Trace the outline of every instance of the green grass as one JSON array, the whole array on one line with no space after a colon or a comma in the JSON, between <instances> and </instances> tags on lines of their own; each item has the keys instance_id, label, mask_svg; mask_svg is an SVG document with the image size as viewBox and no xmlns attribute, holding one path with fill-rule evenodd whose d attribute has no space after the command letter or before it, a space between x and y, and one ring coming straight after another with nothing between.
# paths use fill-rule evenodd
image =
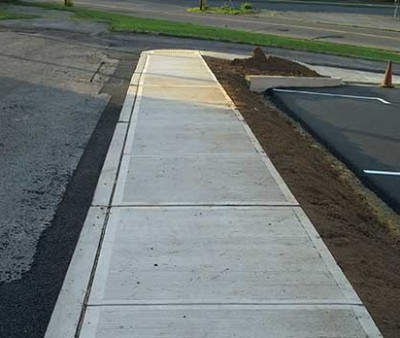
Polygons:
<instances>
[{"instance_id":1,"label":"green grass","mask_svg":"<svg viewBox=\"0 0 400 338\"><path fill-rule=\"evenodd\" d=\"M4 20L21 19L29 19L35 17L31 15L30 15L15 13L11 13L9 12L5 9L0 6L0 20Z\"/></svg>"},{"instance_id":2,"label":"green grass","mask_svg":"<svg viewBox=\"0 0 400 338\"><path fill-rule=\"evenodd\" d=\"M218 7L214 7L206 6L201 10L199 7L195 7L187 9L188 12L197 13L210 13L214 14L235 15L244 15L248 14L255 13L255 12L252 7L251 3L246 1L247 2L242 2L238 8L230 6L227 2L222 6Z\"/></svg>"},{"instance_id":3,"label":"green grass","mask_svg":"<svg viewBox=\"0 0 400 338\"><path fill-rule=\"evenodd\" d=\"M223 28L219 28L188 23L182 23L156 19L142 18L81 8L66 8L60 5L50 3L37 3L34 5L46 8L62 10L75 12L76 18L92 20L109 23L111 31L126 31L146 33L153 33L163 35L192 38L223 41L256 45L258 46L275 47L320 53L377 60L389 60L400 63L400 53L381 49L334 43L322 41L316 41L256 33L240 31ZM32 2L24 5L33 6Z\"/></svg>"},{"instance_id":4,"label":"green grass","mask_svg":"<svg viewBox=\"0 0 400 338\"><path fill-rule=\"evenodd\" d=\"M235 15L244 15L254 13L254 10L249 9L235 8L227 6L223 6L219 7L207 7L201 11L199 7L188 8L187 11L193 13L210 13L214 14Z\"/></svg>"}]
</instances>

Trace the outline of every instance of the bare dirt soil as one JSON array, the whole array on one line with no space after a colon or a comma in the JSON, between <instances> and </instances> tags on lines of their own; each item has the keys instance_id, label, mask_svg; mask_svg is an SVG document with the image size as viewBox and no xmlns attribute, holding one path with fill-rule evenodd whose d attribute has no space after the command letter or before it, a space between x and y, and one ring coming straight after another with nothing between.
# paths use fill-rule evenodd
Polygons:
<instances>
[{"instance_id":1,"label":"bare dirt soil","mask_svg":"<svg viewBox=\"0 0 400 338\"><path fill-rule=\"evenodd\" d=\"M231 61L206 57L206 61L241 113L264 149L313 223L322 238L373 317L384 337L395 338L400 337L400 235L393 229L399 227L398 218L390 219L381 216L352 178L348 171L319 145L294 122L269 102L260 94L251 92L248 88L244 75L269 74L276 75L311 74L304 67L286 60L269 57L270 65L263 65L257 68L257 62L248 59L244 61L235 60Z\"/></svg>"},{"instance_id":2,"label":"bare dirt soil","mask_svg":"<svg viewBox=\"0 0 400 338\"><path fill-rule=\"evenodd\" d=\"M236 59L231 61L227 60L220 60L221 63L225 63L233 67L235 71L240 74L253 75L280 75L291 76L314 77L322 77L318 73L304 66L282 58L270 56L263 60L262 56L258 56L245 59Z\"/></svg>"}]
</instances>

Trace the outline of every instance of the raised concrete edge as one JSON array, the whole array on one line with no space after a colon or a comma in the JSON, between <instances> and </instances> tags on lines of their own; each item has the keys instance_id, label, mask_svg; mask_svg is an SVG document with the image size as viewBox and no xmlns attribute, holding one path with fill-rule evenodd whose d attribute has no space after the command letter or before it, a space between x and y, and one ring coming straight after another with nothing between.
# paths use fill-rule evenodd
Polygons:
<instances>
[{"instance_id":1,"label":"raised concrete edge","mask_svg":"<svg viewBox=\"0 0 400 338\"><path fill-rule=\"evenodd\" d=\"M140 94L143 81L142 73L143 73L147 59L147 53L143 52L140 57L134 73L132 76L130 83L120 116L120 119L116 126L112 140L108 150L107 155L100 174L92 202L92 205L97 206L107 206L110 204L119 168L119 165L126 142L128 132L129 124L132 118L134 107L138 102L138 94Z\"/></svg>"},{"instance_id":2,"label":"raised concrete edge","mask_svg":"<svg viewBox=\"0 0 400 338\"><path fill-rule=\"evenodd\" d=\"M109 147L107 155L101 171L92 201L92 205L97 206L108 206L110 202L114 188L115 183L117 174L119 167L120 158L125 144L128 127L128 123L117 123L116 128L114 132L113 138Z\"/></svg>"},{"instance_id":3,"label":"raised concrete edge","mask_svg":"<svg viewBox=\"0 0 400 338\"><path fill-rule=\"evenodd\" d=\"M147 53L143 52L140 57L130 83L120 116L120 119L116 126L96 188L93 200L80 234L77 245L75 249L54 308L44 338L74 338L78 329L81 318L81 314L87 297L87 293L90 287L92 272L101 241L108 215L108 209L115 186L123 150L126 142L128 127L136 100L136 93L140 85L143 71L147 58Z\"/></svg>"},{"instance_id":4,"label":"raised concrete edge","mask_svg":"<svg viewBox=\"0 0 400 338\"><path fill-rule=\"evenodd\" d=\"M131 117L132 112L135 102L137 96L137 92L147 58L148 54L147 52L143 52L138 60L137 65L133 74L131 78L130 82L123 106L119 118L119 122L129 122Z\"/></svg>"},{"instance_id":5,"label":"raised concrete edge","mask_svg":"<svg viewBox=\"0 0 400 338\"><path fill-rule=\"evenodd\" d=\"M107 209L103 207L91 207L88 213L66 275L49 323L45 334L45 338L74 338L80 322L82 312L91 278L92 269L95 262L103 231L107 216Z\"/></svg>"},{"instance_id":6,"label":"raised concrete edge","mask_svg":"<svg viewBox=\"0 0 400 338\"><path fill-rule=\"evenodd\" d=\"M331 87L335 87L343 85L343 82L341 78L312 77L275 76L263 75L249 75L245 77L249 82L250 86L250 90L256 92L263 92L270 88L285 87L309 87L316 88Z\"/></svg>"},{"instance_id":7,"label":"raised concrete edge","mask_svg":"<svg viewBox=\"0 0 400 338\"><path fill-rule=\"evenodd\" d=\"M353 309L361 325L369 337L383 337L365 306L339 266L312 223L302 208L293 208L293 211L307 233L323 261L335 280L338 286L348 300L352 303Z\"/></svg>"},{"instance_id":8,"label":"raised concrete edge","mask_svg":"<svg viewBox=\"0 0 400 338\"><path fill-rule=\"evenodd\" d=\"M220 90L223 94L229 103L233 111L241 123L252 143L261 157L264 163L277 183L282 192L287 199L288 202L292 205L299 205L297 201L274 166L265 152L250 128L241 114L228 94L223 87L219 82L214 74L208 66L208 65L202 56L200 52L198 52L199 57L201 58L204 63L207 70L211 75L213 79L217 84Z\"/></svg>"},{"instance_id":9,"label":"raised concrete edge","mask_svg":"<svg viewBox=\"0 0 400 338\"><path fill-rule=\"evenodd\" d=\"M204 56L218 58L229 60L240 59L244 59L249 57L249 55L243 54L229 53L217 52L203 50L199 51L202 56Z\"/></svg>"},{"instance_id":10,"label":"raised concrete edge","mask_svg":"<svg viewBox=\"0 0 400 338\"><path fill-rule=\"evenodd\" d=\"M142 96L143 96L144 78L145 77L141 76L140 80L139 80L135 103L131 113L130 121L125 144L123 150L123 155L128 154L132 152L134 134L135 134L138 116L141 104ZM147 56L143 60L141 67L141 75L147 71L149 60L148 56L154 53L153 49L152 51L142 52Z\"/></svg>"}]
</instances>

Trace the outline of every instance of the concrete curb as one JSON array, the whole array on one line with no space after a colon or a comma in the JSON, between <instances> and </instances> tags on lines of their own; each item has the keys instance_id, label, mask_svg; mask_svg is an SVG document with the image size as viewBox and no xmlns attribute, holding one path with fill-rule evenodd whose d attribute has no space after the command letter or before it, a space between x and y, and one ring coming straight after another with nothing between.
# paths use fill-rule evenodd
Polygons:
<instances>
[{"instance_id":1,"label":"concrete curb","mask_svg":"<svg viewBox=\"0 0 400 338\"><path fill-rule=\"evenodd\" d=\"M128 126L134 109L134 105L137 103L138 93L141 89L140 79L147 59L147 53L142 53L137 64L135 71L132 77L120 115L120 117L115 129L112 141L109 148L107 156L102 169L94 195L92 203L93 206L107 206L110 204L116 178L119 167L120 159L125 145L128 132Z\"/></svg>"},{"instance_id":2,"label":"concrete curb","mask_svg":"<svg viewBox=\"0 0 400 338\"><path fill-rule=\"evenodd\" d=\"M91 277L93 264L94 264L102 235L104 225L107 219L106 208L91 207L89 211L81 232L78 243L76 247L65 278L49 323L46 331L45 338L71 338L75 337L80 322L82 310L86 300L86 296Z\"/></svg>"},{"instance_id":3,"label":"concrete curb","mask_svg":"<svg viewBox=\"0 0 400 338\"><path fill-rule=\"evenodd\" d=\"M259 92L263 92L270 88L285 87L310 87L314 88L333 87L344 85L341 78L310 77L294 77L280 76L258 75L250 75L245 77L249 82L251 91Z\"/></svg>"},{"instance_id":4,"label":"concrete curb","mask_svg":"<svg viewBox=\"0 0 400 338\"><path fill-rule=\"evenodd\" d=\"M84 224L60 292L45 334L45 338L71 338L75 337L80 324L82 311L88 297L93 270L96 263L97 254L101 244L102 238L109 215L108 206L112 197L119 169L120 161L126 140L128 127L136 100L137 92L140 85L140 80L147 58L147 53L143 52L131 80L115 131L98 181L93 200Z\"/></svg>"}]
</instances>

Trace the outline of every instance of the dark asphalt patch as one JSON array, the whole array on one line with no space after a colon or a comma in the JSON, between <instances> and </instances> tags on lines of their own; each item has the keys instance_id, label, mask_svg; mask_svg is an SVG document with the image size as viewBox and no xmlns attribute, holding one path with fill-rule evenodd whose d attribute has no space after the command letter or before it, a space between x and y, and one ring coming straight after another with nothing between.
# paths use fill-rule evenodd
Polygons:
<instances>
[{"instance_id":1,"label":"dark asphalt patch","mask_svg":"<svg viewBox=\"0 0 400 338\"><path fill-rule=\"evenodd\" d=\"M400 176L366 174L363 170L374 170L400 172L400 98L398 89L385 89L374 87L352 86L342 86L344 87L312 89L308 88L292 88L293 92L271 90L267 93L281 108L298 121L314 136L352 169L355 174L370 188L374 191L396 211L400 212ZM297 93L297 91L373 97L381 98L391 103L390 106L377 100L368 100L353 98L322 96L303 93Z\"/></svg>"},{"instance_id":2,"label":"dark asphalt patch","mask_svg":"<svg viewBox=\"0 0 400 338\"><path fill-rule=\"evenodd\" d=\"M10 283L0 284L0 294L2 298L0 305L0 337L27 337L32 338L44 336L49 321L71 258L78 240L80 232L89 209L100 172L103 165L116 124L118 120L129 81L134 69L133 65L137 62L139 54L130 54L121 60L113 76L102 90L112 95L95 128L73 176L68 185L62 201L57 210L51 225L43 233L39 242L32 267L21 279Z\"/></svg>"}]
</instances>

